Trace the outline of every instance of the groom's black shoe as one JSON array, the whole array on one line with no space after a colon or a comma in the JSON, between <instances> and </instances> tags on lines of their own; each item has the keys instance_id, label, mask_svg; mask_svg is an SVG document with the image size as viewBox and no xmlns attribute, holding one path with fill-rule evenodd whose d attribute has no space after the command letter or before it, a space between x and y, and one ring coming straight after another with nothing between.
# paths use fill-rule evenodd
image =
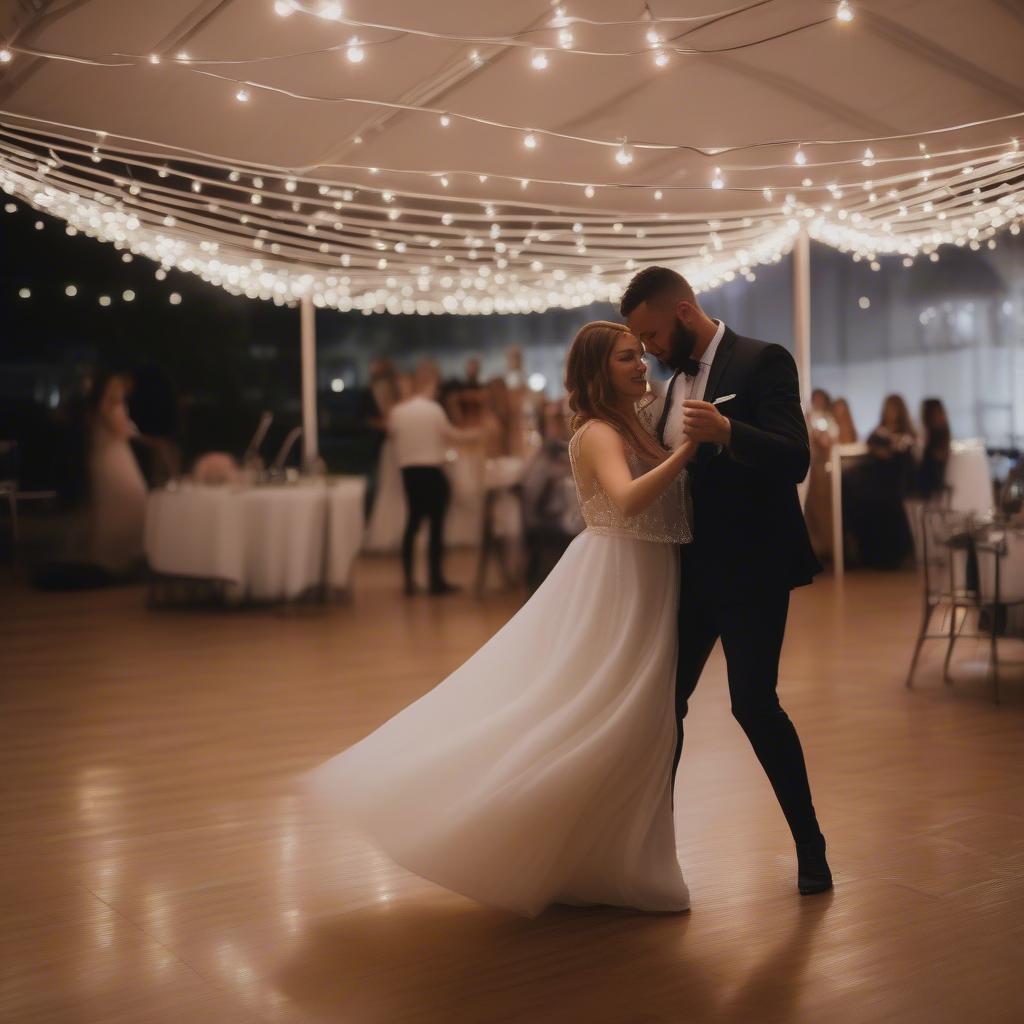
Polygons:
<instances>
[{"instance_id":1,"label":"groom's black shoe","mask_svg":"<svg viewBox=\"0 0 1024 1024\"><path fill-rule=\"evenodd\" d=\"M798 869L798 890L801 895L809 895L827 891L833 887L832 875L825 854L825 842L823 837L809 842L797 843Z\"/></svg>"}]
</instances>

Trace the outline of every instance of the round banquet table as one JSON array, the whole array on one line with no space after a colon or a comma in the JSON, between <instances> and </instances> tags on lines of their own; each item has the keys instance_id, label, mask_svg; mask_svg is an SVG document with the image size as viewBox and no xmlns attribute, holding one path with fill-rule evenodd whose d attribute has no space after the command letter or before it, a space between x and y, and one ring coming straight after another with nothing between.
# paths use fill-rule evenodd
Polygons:
<instances>
[{"instance_id":1,"label":"round banquet table","mask_svg":"<svg viewBox=\"0 0 1024 1024\"><path fill-rule=\"evenodd\" d=\"M258 600L292 599L315 587L348 590L353 562L363 540L365 481L363 477L339 477L257 486L181 484L151 492L146 505L145 552L152 571L163 576L220 581L228 585L233 596Z\"/></svg>"}]
</instances>

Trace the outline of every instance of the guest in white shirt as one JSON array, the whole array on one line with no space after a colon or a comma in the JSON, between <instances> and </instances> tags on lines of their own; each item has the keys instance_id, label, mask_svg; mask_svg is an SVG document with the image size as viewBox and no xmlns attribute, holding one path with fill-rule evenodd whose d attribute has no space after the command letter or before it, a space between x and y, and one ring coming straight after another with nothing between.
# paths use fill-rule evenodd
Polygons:
<instances>
[{"instance_id":1,"label":"guest in white shirt","mask_svg":"<svg viewBox=\"0 0 1024 1024\"><path fill-rule=\"evenodd\" d=\"M393 407L388 417L388 434L393 443L407 500L408 516L402 543L402 558L406 595L417 593L413 573L413 553L415 538L424 520L429 521L429 592L434 595L450 593L458 589L445 580L443 570L443 541L445 517L450 498L450 488L444 469L448 443L457 440L475 440L481 435L478 428L461 429L454 426L437 400L438 378L423 375L415 395Z\"/></svg>"}]
</instances>

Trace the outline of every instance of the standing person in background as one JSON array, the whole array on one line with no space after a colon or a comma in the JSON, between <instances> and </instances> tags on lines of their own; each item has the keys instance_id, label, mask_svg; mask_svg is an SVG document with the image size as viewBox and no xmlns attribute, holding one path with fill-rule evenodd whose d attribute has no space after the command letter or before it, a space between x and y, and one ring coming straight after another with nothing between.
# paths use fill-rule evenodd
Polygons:
<instances>
[{"instance_id":1,"label":"standing person in background","mask_svg":"<svg viewBox=\"0 0 1024 1024\"><path fill-rule=\"evenodd\" d=\"M894 569L901 567L913 549L913 540L903 503L914 483L915 471L914 449L916 438L904 398L897 394L890 394L884 401L879 424L867 439L869 459L844 475L844 517L857 541L864 564L871 568Z\"/></svg>"},{"instance_id":2,"label":"standing person in background","mask_svg":"<svg viewBox=\"0 0 1024 1024\"><path fill-rule=\"evenodd\" d=\"M942 494L946 487L946 471L951 449L951 432L948 417L942 401L937 398L928 398L922 401L920 418L924 434L919 459L917 478L917 491L921 498L928 500Z\"/></svg>"},{"instance_id":3,"label":"standing person in background","mask_svg":"<svg viewBox=\"0 0 1024 1024\"><path fill-rule=\"evenodd\" d=\"M455 440L472 440L480 436L479 428L462 429L454 426L437 400L439 376L429 363L417 367L417 386L414 395L393 408L388 419L388 436L393 442L406 496L408 515L402 542L402 559L406 596L417 593L413 570L413 558L415 538L425 518L429 524L429 590L432 595L448 594L459 589L445 581L443 570L443 548L444 522L450 498L450 487L444 470L448 443Z\"/></svg>"},{"instance_id":4,"label":"standing person in background","mask_svg":"<svg viewBox=\"0 0 1024 1024\"><path fill-rule=\"evenodd\" d=\"M819 388L812 391L811 406L807 419L811 453L810 468L804 510L808 531L815 554L820 558L831 558L833 553L831 480L829 469L832 447L836 440L838 429L832 410L832 401L828 392Z\"/></svg>"},{"instance_id":5,"label":"standing person in background","mask_svg":"<svg viewBox=\"0 0 1024 1024\"><path fill-rule=\"evenodd\" d=\"M857 432L848 403L845 398L839 397L834 400L831 411L837 427L836 443L841 444L852 444L857 442L858 438Z\"/></svg>"}]
</instances>

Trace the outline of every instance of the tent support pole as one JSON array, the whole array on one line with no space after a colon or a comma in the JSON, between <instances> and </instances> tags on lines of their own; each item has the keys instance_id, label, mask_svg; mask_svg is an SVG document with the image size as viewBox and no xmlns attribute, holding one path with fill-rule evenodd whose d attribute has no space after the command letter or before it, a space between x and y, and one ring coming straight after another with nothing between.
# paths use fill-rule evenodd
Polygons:
<instances>
[{"instance_id":1,"label":"tent support pole","mask_svg":"<svg viewBox=\"0 0 1024 1024\"><path fill-rule=\"evenodd\" d=\"M318 440L316 342L315 311L311 298L308 294L302 296L300 308L301 346L301 371L303 446L303 467L308 470L318 456Z\"/></svg>"}]
</instances>

